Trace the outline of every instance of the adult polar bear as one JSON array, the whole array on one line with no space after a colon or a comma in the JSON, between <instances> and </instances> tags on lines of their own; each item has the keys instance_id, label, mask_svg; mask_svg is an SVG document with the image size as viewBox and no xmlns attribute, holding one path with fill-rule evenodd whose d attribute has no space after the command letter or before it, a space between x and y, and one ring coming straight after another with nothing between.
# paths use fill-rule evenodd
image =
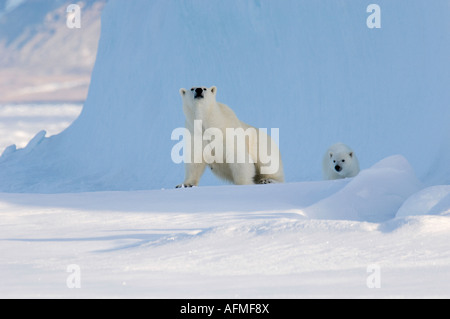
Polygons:
<instances>
[{"instance_id":1,"label":"adult polar bear","mask_svg":"<svg viewBox=\"0 0 450 319\"><path fill-rule=\"evenodd\" d=\"M262 131L240 121L232 110L227 106L216 101L217 88L214 86L209 89L205 87L195 87L189 90L179 89L183 102L183 109L186 119L186 128L190 134L190 155L186 162L185 181L176 188L197 186L206 166L209 165L213 173L218 177L238 185L259 184L264 184L276 182L284 182L283 167L279 150L275 142ZM212 148L211 144L214 144L214 151ZM237 136L238 142L234 143ZM213 140L208 144L208 140Z\"/></svg>"}]
</instances>

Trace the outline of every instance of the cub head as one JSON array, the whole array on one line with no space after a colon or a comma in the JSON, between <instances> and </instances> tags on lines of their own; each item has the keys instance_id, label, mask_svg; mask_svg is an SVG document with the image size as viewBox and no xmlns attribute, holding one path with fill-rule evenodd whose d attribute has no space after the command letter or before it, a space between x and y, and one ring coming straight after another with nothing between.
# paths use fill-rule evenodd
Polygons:
<instances>
[{"instance_id":1,"label":"cub head","mask_svg":"<svg viewBox=\"0 0 450 319\"><path fill-rule=\"evenodd\" d=\"M353 166L352 162L354 158L354 154L353 151L345 152L340 152L338 153L330 151L328 154L329 158L329 165L330 163L332 169L338 174L345 177L345 176L349 176L353 171Z\"/></svg>"},{"instance_id":2,"label":"cub head","mask_svg":"<svg viewBox=\"0 0 450 319\"><path fill-rule=\"evenodd\" d=\"M217 88L214 86L209 89L205 87L194 87L189 90L183 88L179 91L184 103L192 107L197 106L203 104L209 104L216 101Z\"/></svg>"}]
</instances>

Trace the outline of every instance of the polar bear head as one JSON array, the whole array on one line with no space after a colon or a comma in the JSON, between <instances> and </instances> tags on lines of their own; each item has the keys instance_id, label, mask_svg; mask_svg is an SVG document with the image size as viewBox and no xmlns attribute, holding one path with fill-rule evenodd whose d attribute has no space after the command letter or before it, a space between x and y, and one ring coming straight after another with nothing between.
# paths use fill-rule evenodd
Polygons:
<instances>
[{"instance_id":1,"label":"polar bear head","mask_svg":"<svg viewBox=\"0 0 450 319\"><path fill-rule=\"evenodd\" d=\"M341 178L352 177L356 176L359 172L359 163L357 158L353 151L347 146L341 143L338 143L329 148L324 158L324 166L328 166L328 170L327 168L326 171L331 171L328 177L335 176L335 178Z\"/></svg>"},{"instance_id":2,"label":"polar bear head","mask_svg":"<svg viewBox=\"0 0 450 319\"><path fill-rule=\"evenodd\" d=\"M183 88L179 91L185 105L192 111L196 111L196 109L205 106L212 105L216 102L216 98L217 88L214 86L210 88L202 87L194 87L189 90Z\"/></svg>"},{"instance_id":3,"label":"polar bear head","mask_svg":"<svg viewBox=\"0 0 450 319\"><path fill-rule=\"evenodd\" d=\"M344 152L336 153L330 152L329 155L330 160L330 164L333 170L338 174L344 176L346 176L351 168L352 168L353 152Z\"/></svg>"}]
</instances>

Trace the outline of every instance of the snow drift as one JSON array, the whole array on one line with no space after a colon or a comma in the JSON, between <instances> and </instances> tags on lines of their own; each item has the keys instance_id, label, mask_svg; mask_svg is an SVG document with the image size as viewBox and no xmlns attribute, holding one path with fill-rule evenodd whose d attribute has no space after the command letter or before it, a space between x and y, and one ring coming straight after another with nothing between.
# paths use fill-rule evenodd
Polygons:
<instances>
[{"instance_id":1,"label":"snow drift","mask_svg":"<svg viewBox=\"0 0 450 319\"><path fill-rule=\"evenodd\" d=\"M376 222L382 222L396 217L397 211L408 197L419 190L421 186L408 162L402 156L392 156L381 161L369 169L362 171L347 185L342 189L334 194L318 202L303 210L302 213L311 218L320 219L343 219Z\"/></svg>"},{"instance_id":2,"label":"snow drift","mask_svg":"<svg viewBox=\"0 0 450 319\"><path fill-rule=\"evenodd\" d=\"M348 144L357 152L362 168L366 168L391 155L400 154L407 159L419 178L427 184L450 184L449 105L450 93L448 89L450 45L448 1L377 1L381 8L382 29L369 29L366 25L366 4L360 2L284 0L280 3L266 0L186 1L111 0L103 11L102 33L88 98L81 115L69 128L59 135L36 140L26 152L10 151L0 159L0 191L53 193L64 192L171 188L183 179L184 167L173 163L170 156L174 142L170 140L172 130L184 125L178 88L199 85L218 87L218 100L231 106L243 121L261 128L279 128L281 149L287 182L320 180L320 159L327 147L338 141ZM220 181L207 174L200 185L220 185Z\"/></svg>"},{"instance_id":3,"label":"snow drift","mask_svg":"<svg viewBox=\"0 0 450 319\"><path fill-rule=\"evenodd\" d=\"M436 186L428 187L416 193L405 201L396 214L397 217L401 217L417 215L436 215L445 216L450 215L450 185L438 185Z\"/></svg>"},{"instance_id":4,"label":"snow drift","mask_svg":"<svg viewBox=\"0 0 450 319\"><path fill-rule=\"evenodd\" d=\"M2 231L0 242L0 296L8 298L298 298L447 298L450 294L448 279L450 275L450 218L443 216L410 216L392 219L392 213L409 193L414 191L415 180L409 166L401 156L394 156L381 161L354 179L265 185L200 187L187 189L51 194L18 194L0 193L0 227ZM73 289L66 282L72 277L71 266L79 267L81 288ZM368 280L373 278L373 266L381 270L379 289L370 285ZM315 215L311 207L326 208ZM376 219L379 223L365 222L363 218ZM304 218L305 211L315 218ZM342 219L350 207L348 218ZM380 187L391 182L386 188Z\"/></svg>"}]
</instances>

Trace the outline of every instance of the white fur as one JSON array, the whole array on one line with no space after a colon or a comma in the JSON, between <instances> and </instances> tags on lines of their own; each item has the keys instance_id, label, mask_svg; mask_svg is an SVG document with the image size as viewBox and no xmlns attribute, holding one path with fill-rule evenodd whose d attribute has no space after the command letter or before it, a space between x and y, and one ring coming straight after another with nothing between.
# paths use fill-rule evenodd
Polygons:
<instances>
[{"instance_id":1,"label":"white fur","mask_svg":"<svg viewBox=\"0 0 450 319\"><path fill-rule=\"evenodd\" d=\"M217 88L213 86L209 89L204 87L200 88L193 88L190 90L180 89L180 94L183 101L183 109L186 119L186 128L190 131L192 140L191 145L194 145L194 130L199 128L194 126L194 120L202 120L201 134L204 134L206 130L214 128L220 130L223 134L223 164L216 161L212 163L203 157L201 163L194 163L193 159L190 163L186 163L185 181L176 187L186 187L197 186L206 166L210 167L215 175L223 179L238 185L253 184L262 184L276 182L284 182L284 177L283 168L279 151L274 142L267 135L263 135L267 140L266 146L275 147L279 159L276 172L272 174L262 174L261 169L266 165L261 163L258 147L263 147L261 142L259 145L260 130L254 128L240 121L232 110L232 109L225 105L216 101ZM237 154L239 150L236 142L233 151L226 149L226 128L234 129L239 128L245 130L252 128L246 140L244 148L245 154ZM231 154L234 154L234 158L244 155L246 159L244 163L231 160ZM194 98L197 96L196 89L202 89L203 98ZM203 141L203 150L207 142Z\"/></svg>"},{"instance_id":2,"label":"white fur","mask_svg":"<svg viewBox=\"0 0 450 319\"><path fill-rule=\"evenodd\" d=\"M346 145L341 143L337 143L330 147L325 154L323 158L323 165L322 170L324 179L328 180L341 179L356 176L360 170L359 166L359 162L354 152L351 148Z\"/></svg>"}]
</instances>

